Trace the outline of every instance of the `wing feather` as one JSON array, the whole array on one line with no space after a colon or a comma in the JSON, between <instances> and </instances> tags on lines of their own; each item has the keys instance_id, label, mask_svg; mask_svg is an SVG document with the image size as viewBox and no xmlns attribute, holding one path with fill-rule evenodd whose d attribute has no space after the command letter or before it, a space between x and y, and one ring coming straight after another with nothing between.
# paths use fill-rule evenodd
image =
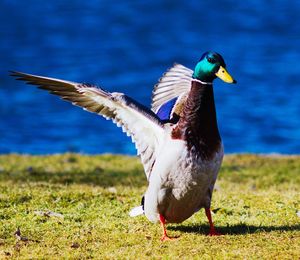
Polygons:
<instances>
[{"instance_id":1,"label":"wing feather","mask_svg":"<svg viewBox=\"0 0 300 260\"><path fill-rule=\"evenodd\" d=\"M152 95L152 100L151 109L156 113L163 104L174 98L187 93L190 91L191 82L192 78L193 71L180 64L176 64L166 72L155 86Z\"/></svg>"},{"instance_id":2,"label":"wing feather","mask_svg":"<svg viewBox=\"0 0 300 260\"><path fill-rule=\"evenodd\" d=\"M78 83L52 78L39 76L17 72L12 72L11 76L16 76L18 80L23 80L30 84L35 85L42 89L46 90L55 95L59 96L63 99L72 102L72 104L82 107L83 109L103 116L107 119L111 119L117 126L121 127L126 134L131 137L136 146L138 155L140 155L147 178L149 179L154 162L155 164L157 147L163 138L164 126L158 117L150 110L124 94L115 92L111 93L92 85L83 83Z\"/></svg>"}]
</instances>

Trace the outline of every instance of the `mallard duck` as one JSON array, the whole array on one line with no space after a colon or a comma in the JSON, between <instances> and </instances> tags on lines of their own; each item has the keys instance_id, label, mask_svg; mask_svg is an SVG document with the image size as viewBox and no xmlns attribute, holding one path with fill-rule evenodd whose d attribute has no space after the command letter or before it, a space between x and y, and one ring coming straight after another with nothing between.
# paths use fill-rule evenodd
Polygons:
<instances>
[{"instance_id":1,"label":"mallard duck","mask_svg":"<svg viewBox=\"0 0 300 260\"><path fill-rule=\"evenodd\" d=\"M152 222L160 222L163 232L162 241L170 239L166 231L165 223L179 223L187 219L200 209L204 207L210 226L209 235L219 235L213 224L210 207L213 189L221 165L224 152L217 124L214 96L212 82L217 77L228 83L237 83L226 70L225 62L220 54L213 52L206 52L202 56L193 71L179 64L175 64L160 80L154 89L153 93L151 110L124 94L115 92L110 93L94 85L69 81L17 72L12 72L12 76L46 90L86 110L101 115L117 124L127 135L131 137L136 146L137 152L140 157L149 185L142 201L142 205L135 208L129 213L132 217L143 213Z\"/></svg>"}]
</instances>

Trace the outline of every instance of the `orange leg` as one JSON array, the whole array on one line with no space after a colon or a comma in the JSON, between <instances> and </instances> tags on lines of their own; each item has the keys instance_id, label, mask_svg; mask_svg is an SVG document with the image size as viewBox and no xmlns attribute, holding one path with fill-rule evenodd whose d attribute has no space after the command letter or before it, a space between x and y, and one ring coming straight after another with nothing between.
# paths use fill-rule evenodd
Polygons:
<instances>
[{"instance_id":1,"label":"orange leg","mask_svg":"<svg viewBox=\"0 0 300 260\"><path fill-rule=\"evenodd\" d=\"M171 239L173 238L170 238L167 234L166 230L165 223L166 222L164 217L160 214L159 217L160 221L163 231L163 236L161 237L161 241L173 240Z\"/></svg>"},{"instance_id":2,"label":"orange leg","mask_svg":"<svg viewBox=\"0 0 300 260\"><path fill-rule=\"evenodd\" d=\"M210 228L209 234L207 235L212 236L218 236L222 234L218 232L215 229L212 219L211 212L210 208L205 208L205 212L209 222Z\"/></svg>"}]
</instances>

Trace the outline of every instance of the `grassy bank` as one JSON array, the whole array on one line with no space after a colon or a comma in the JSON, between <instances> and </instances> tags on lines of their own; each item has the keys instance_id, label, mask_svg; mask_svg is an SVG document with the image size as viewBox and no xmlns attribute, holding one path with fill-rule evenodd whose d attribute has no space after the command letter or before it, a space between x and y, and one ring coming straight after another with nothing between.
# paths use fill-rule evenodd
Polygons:
<instances>
[{"instance_id":1,"label":"grassy bank","mask_svg":"<svg viewBox=\"0 0 300 260\"><path fill-rule=\"evenodd\" d=\"M208 225L203 210L181 224L168 225L168 231L171 236L180 236L176 241L160 242L161 231L159 225L148 222L144 216L129 218L128 213L131 208L139 204L147 185L139 159L131 157L106 155L100 156L87 156L75 154L65 154L49 156L34 156L4 155L0 156L0 258L74 258L78 259L95 258L156 258L171 259L185 257L197 257L203 259L221 259L234 257L244 259L300 259L300 157L275 157L248 155L231 155L226 157L214 192L212 206L216 228L225 235L218 237L207 237ZM14 234L19 227L20 233Z\"/></svg>"}]
</instances>

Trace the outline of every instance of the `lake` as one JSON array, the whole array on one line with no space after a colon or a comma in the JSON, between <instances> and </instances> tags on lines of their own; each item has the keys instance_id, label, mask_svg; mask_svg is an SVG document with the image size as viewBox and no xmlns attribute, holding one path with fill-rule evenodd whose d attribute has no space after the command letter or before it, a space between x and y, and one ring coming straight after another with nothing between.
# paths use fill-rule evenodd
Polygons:
<instances>
[{"instance_id":1,"label":"lake","mask_svg":"<svg viewBox=\"0 0 300 260\"><path fill-rule=\"evenodd\" d=\"M226 153L273 153L300 154L300 1L200 1L196 0L184 1L94 1L23 1L1 0L0 5L0 76L0 153L13 153L47 154L66 152L135 154L135 149L129 138L113 124L98 116L87 112L43 91L15 80L9 76L8 70L14 70L64 79L72 81L94 83L110 91L123 92L149 107L152 89L164 72L176 62L193 69L203 52L210 50L218 51L224 57L228 70L238 82L237 86L226 84L217 79L214 85L219 126Z\"/></svg>"}]
</instances>

